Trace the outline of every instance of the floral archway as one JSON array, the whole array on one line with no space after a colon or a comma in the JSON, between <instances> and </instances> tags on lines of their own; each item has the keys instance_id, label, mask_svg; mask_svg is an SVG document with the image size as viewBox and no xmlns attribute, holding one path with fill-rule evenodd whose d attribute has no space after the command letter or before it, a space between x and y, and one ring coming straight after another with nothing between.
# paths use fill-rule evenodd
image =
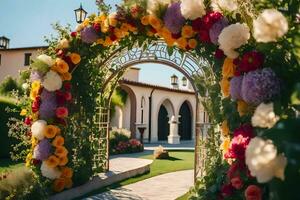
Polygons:
<instances>
[{"instance_id":1,"label":"floral archway","mask_svg":"<svg viewBox=\"0 0 300 200\"><path fill-rule=\"evenodd\" d=\"M21 114L26 117L22 134L26 135L24 143L30 144L26 152L26 165L34 170L44 188L48 188L46 194L60 191L85 182L94 174L105 170L103 152L98 150L107 144L106 137L99 137L99 127L95 126L95 108L103 105L103 100L96 91L100 91L107 77L112 73L110 66L98 66L119 48L132 49L135 43L142 48L160 39L164 40L168 46L168 50L171 55L174 47L180 48L182 53L187 52L204 57L209 61L209 66L202 75L193 76L201 96L206 96L203 103L213 122L206 141L200 141L205 149L206 161L201 167L204 171L194 189L194 198L205 199L282 199L282 195L290 195L291 199L297 199L300 195L293 193L285 194L288 188L292 189L293 183L299 181L299 147L300 137L295 134L299 128L299 88L300 74L299 59L300 55L299 8L299 0L265 1L220 1L184 0L180 1L140 0L138 1L126 1L118 7L116 13L109 14L109 7L99 2L100 15L91 15L73 31L57 26L59 37L49 40L49 48L31 64L30 91L21 101L23 108Z\"/></svg>"}]
</instances>

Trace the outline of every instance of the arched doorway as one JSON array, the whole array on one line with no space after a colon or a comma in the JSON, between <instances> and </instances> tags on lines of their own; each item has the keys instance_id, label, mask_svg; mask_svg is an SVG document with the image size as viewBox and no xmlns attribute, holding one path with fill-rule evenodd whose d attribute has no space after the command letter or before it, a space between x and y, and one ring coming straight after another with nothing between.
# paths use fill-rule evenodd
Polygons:
<instances>
[{"instance_id":1,"label":"arched doorway","mask_svg":"<svg viewBox=\"0 0 300 200\"><path fill-rule=\"evenodd\" d=\"M179 131L180 139L183 140L191 140L192 138L192 115L190 107L187 101L185 101L181 106L179 112L180 117L179 120L180 124L179 125Z\"/></svg>"},{"instance_id":2,"label":"arched doorway","mask_svg":"<svg viewBox=\"0 0 300 200\"><path fill-rule=\"evenodd\" d=\"M158 140L161 141L167 140L167 139L169 132L170 128L169 127L169 121L168 112L165 106L163 105L162 104L159 110L158 119Z\"/></svg>"}]
</instances>

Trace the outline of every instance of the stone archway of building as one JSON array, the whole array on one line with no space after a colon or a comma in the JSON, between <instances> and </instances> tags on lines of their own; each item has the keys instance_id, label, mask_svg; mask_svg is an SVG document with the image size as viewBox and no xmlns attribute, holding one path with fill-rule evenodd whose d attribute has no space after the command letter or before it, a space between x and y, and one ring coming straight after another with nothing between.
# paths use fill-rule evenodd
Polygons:
<instances>
[{"instance_id":1,"label":"stone archway of building","mask_svg":"<svg viewBox=\"0 0 300 200\"><path fill-rule=\"evenodd\" d=\"M184 101L181 106L179 112L180 117L179 120L179 124L178 131L180 138L180 140L191 140L192 138L192 112L190 103L188 101Z\"/></svg>"}]
</instances>

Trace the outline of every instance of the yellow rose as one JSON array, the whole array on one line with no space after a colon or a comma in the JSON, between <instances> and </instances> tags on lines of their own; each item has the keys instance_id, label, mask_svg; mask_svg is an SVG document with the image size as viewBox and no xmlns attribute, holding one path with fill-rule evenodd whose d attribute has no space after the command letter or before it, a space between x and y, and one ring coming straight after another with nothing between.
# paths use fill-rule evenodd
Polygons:
<instances>
[{"instance_id":1,"label":"yellow rose","mask_svg":"<svg viewBox=\"0 0 300 200\"><path fill-rule=\"evenodd\" d=\"M89 18L87 18L83 21L82 25L85 27L88 26L90 22Z\"/></svg>"},{"instance_id":2,"label":"yellow rose","mask_svg":"<svg viewBox=\"0 0 300 200\"><path fill-rule=\"evenodd\" d=\"M104 40L100 38L100 39L97 40L97 44L103 45L104 44Z\"/></svg>"},{"instance_id":3,"label":"yellow rose","mask_svg":"<svg viewBox=\"0 0 300 200\"><path fill-rule=\"evenodd\" d=\"M28 153L30 154L27 154L26 159L26 165L25 163L26 167L29 167L31 165L32 155L33 157L32 153Z\"/></svg>"},{"instance_id":4,"label":"yellow rose","mask_svg":"<svg viewBox=\"0 0 300 200\"><path fill-rule=\"evenodd\" d=\"M72 63L76 65L80 63L81 59L81 56L79 54L75 53L71 53L69 56L72 62Z\"/></svg>"},{"instance_id":5,"label":"yellow rose","mask_svg":"<svg viewBox=\"0 0 300 200\"><path fill-rule=\"evenodd\" d=\"M35 100L36 98L39 94L39 90L35 89L31 90L30 94L30 98L31 100Z\"/></svg>"},{"instance_id":6,"label":"yellow rose","mask_svg":"<svg viewBox=\"0 0 300 200\"><path fill-rule=\"evenodd\" d=\"M184 26L183 27L181 33L182 37L186 38L190 38L194 36L195 33L194 32L192 26L186 25Z\"/></svg>"},{"instance_id":7,"label":"yellow rose","mask_svg":"<svg viewBox=\"0 0 300 200\"><path fill-rule=\"evenodd\" d=\"M223 155L228 151L228 150L230 146L231 140L230 142L230 138L227 137L220 146L221 151L222 149Z\"/></svg>"},{"instance_id":8,"label":"yellow rose","mask_svg":"<svg viewBox=\"0 0 300 200\"><path fill-rule=\"evenodd\" d=\"M69 71L69 66L63 59L59 58L56 59L56 63L55 65L51 67L51 69L61 74L66 73Z\"/></svg>"},{"instance_id":9,"label":"yellow rose","mask_svg":"<svg viewBox=\"0 0 300 200\"><path fill-rule=\"evenodd\" d=\"M221 89L223 96L223 97L227 98L225 97L229 97L230 93L230 83L227 78L223 78L220 83Z\"/></svg>"},{"instance_id":10,"label":"yellow rose","mask_svg":"<svg viewBox=\"0 0 300 200\"><path fill-rule=\"evenodd\" d=\"M40 81L38 80L36 80L32 82L31 87L33 90L39 90L41 85Z\"/></svg>"},{"instance_id":11,"label":"yellow rose","mask_svg":"<svg viewBox=\"0 0 300 200\"><path fill-rule=\"evenodd\" d=\"M236 69L236 67L233 62L233 59L229 58L226 58L224 61L224 63L222 69L222 74L224 78L228 78L233 77Z\"/></svg>"},{"instance_id":12,"label":"yellow rose","mask_svg":"<svg viewBox=\"0 0 300 200\"><path fill-rule=\"evenodd\" d=\"M20 116L24 116L27 115L27 110L26 109L22 109L20 113Z\"/></svg>"},{"instance_id":13,"label":"yellow rose","mask_svg":"<svg viewBox=\"0 0 300 200\"><path fill-rule=\"evenodd\" d=\"M195 49L197 45L197 40L195 39L189 39L188 44L189 47L193 49Z\"/></svg>"},{"instance_id":14,"label":"yellow rose","mask_svg":"<svg viewBox=\"0 0 300 200\"><path fill-rule=\"evenodd\" d=\"M225 119L222 123L221 127L221 131L223 135L224 136L228 136L230 131L228 125L228 121L226 120Z\"/></svg>"},{"instance_id":15,"label":"yellow rose","mask_svg":"<svg viewBox=\"0 0 300 200\"><path fill-rule=\"evenodd\" d=\"M239 113L239 114L241 117L247 114L251 109L248 104L244 101L240 100L238 100L237 103L237 109Z\"/></svg>"},{"instance_id":16,"label":"yellow rose","mask_svg":"<svg viewBox=\"0 0 300 200\"><path fill-rule=\"evenodd\" d=\"M115 27L116 27L118 22L116 18L116 14L114 13L115 14L110 14L108 19L109 23L110 26Z\"/></svg>"}]
</instances>

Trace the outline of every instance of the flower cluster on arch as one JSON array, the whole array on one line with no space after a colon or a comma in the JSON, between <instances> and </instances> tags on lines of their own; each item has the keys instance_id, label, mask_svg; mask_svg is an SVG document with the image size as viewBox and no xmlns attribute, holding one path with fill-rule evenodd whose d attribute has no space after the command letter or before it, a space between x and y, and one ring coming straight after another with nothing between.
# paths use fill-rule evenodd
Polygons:
<instances>
[{"instance_id":1,"label":"flower cluster on arch","mask_svg":"<svg viewBox=\"0 0 300 200\"><path fill-rule=\"evenodd\" d=\"M247 20L236 17L241 6L237 1L212 1L211 5L207 5L201 0L183 0L174 2L166 0L148 0L145 6L137 4L120 7L116 13L108 14L92 15L86 19L67 37L61 38L56 47L56 55L51 56L43 54L37 57L31 67L31 87L30 98L32 102L31 110L23 110L21 114L26 115L25 124L31 126L32 140L32 147L26 161L28 166L40 166L41 173L44 177L54 180L54 190L58 192L68 188L72 187L72 169L67 167L69 154L68 149L64 147L64 130L67 125L68 111L68 103L72 101L71 86L72 72L75 67L80 64L81 52L70 52L70 45L77 45L73 41L93 46L98 45L104 49L108 49L112 46L116 46L130 36L134 37L140 35L154 39L163 39L169 47L177 47L184 51L193 51L204 46L213 49L214 59L223 63L221 74L220 88L224 98L230 98L237 103L237 111L241 117L248 114L253 115L251 120L242 124L232 132L226 119L221 125L223 142L221 146L225 160L230 164L227 174L227 179L219 190L220 198L230 197L235 191L242 190L246 199L261 199L263 192L259 185L254 183L255 178L260 183L266 183L276 176L284 181L284 171L287 164L287 160L284 154L278 152L276 146L270 141L256 136L254 127L267 128L272 128L280 118L274 113L272 100L279 96L282 90L280 79L271 66L265 65L266 55L254 47L259 43L273 43L285 37L289 30L288 20L281 12L275 9L266 9L252 15L246 15ZM246 185L249 181L253 184Z\"/></svg>"}]
</instances>

